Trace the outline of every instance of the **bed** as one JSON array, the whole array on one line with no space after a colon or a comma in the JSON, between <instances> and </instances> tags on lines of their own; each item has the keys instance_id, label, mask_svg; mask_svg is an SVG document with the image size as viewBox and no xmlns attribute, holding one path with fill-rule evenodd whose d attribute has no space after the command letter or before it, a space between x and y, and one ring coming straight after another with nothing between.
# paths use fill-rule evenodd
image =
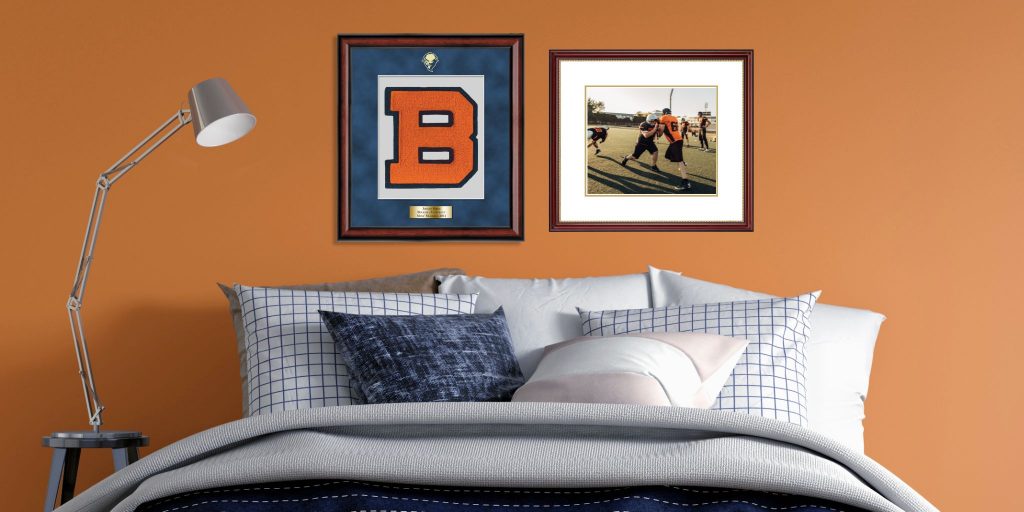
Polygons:
<instances>
[{"instance_id":1,"label":"bed","mask_svg":"<svg viewBox=\"0 0 1024 512\"><path fill-rule=\"evenodd\" d=\"M590 507L594 510L680 510L818 510L925 511L936 509L882 466L831 439L798 426L748 415L699 409L620 405L529 403L444 403L324 407L256 416L207 430L155 452L98 484L59 509L64 512L150 512L191 511L427 510L424 500L447 501L448 510L521 508L527 495L534 501L528 508ZM510 498L496 491L541 491ZM682 505L680 496L706 508ZM594 497L615 494L615 500Z\"/></svg>"},{"instance_id":2,"label":"bed","mask_svg":"<svg viewBox=\"0 0 1024 512\"><path fill-rule=\"evenodd\" d=\"M820 291L780 298L714 284L652 268L646 274L578 279L498 279L464 276L456 269L399 276L402 286L414 290L366 291L394 288L385 280L272 288L224 286L234 317L242 371L245 417L166 446L104 480L61 507L62 512L212 512L381 511L468 512L525 508L582 511L930 511L936 508L897 477L863 454L863 406L875 337L884 317L873 312L816 304Z\"/></svg>"}]
</instances>

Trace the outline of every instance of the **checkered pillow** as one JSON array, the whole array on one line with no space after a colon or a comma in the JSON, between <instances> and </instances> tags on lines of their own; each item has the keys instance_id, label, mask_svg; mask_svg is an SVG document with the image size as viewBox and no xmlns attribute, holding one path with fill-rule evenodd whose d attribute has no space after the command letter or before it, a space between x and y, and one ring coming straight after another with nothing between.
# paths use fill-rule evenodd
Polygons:
<instances>
[{"instance_id":1,"label":"checkered pillow","mask_svg":"<svg viewBox=\"0 0 1024 512\"><path fill-rule=\"evenodd\" d=\"M632 310L580 311L583 336L602 336L656 332L699 332L746 339L750 342L711 409L748 413L807 426L804 346L810 332L809 315L820 293L815 292L792 298L779 298L687 306L672 306Z\"/></svg>"},{"instance_id":2,"label":"checkered pillow","mask_svg":"<svg viewBox=\"0 0 1024 512\"><path fill-rule=\"evenodd\" d=\"M245 359L248 371L249 414L254 415L294 409L361 403L349 383L349 372L318 312L322 310L342 313L373 315L445 315L474 313L476 295L357 292L331 292L251 287L236 285L235 289L240 302L245 329Z\"/></svg>"}]
</instances>

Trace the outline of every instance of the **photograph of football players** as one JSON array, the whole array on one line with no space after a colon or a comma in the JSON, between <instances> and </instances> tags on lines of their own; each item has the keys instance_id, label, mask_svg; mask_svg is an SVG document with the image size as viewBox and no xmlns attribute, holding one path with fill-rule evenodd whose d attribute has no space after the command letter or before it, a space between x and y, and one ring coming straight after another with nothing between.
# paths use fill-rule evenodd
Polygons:
<instances>
[{"instance_id":1,"label":"photograph of football players","mask_svg":"<svg viewBox=\"0 0 1024 512\"><path fill-rule=\"evenodd\" d=\"M604 142L607 140L609 127L591 127L587 129L587 137L589 140L587 147L594 147L596 150L594 154L598 156L601 152L599 142Z\"/></svg>"},{"instance_id":2,"label":"photograph of football players","mask_svg":"<svg viewBox=\"0 0 1024 512\"><path fill-rule=\"evenodd\" d=\"M684 143L682 134L680 131L680 122L678 118L673 115L670 108L663 108L662 115L658 120L661 132L668 141L668 145L664 152L665 157L668 161L677 163L677 169L681 178L680 184L673 187L675 191L683 191L692 189L687 176L686 164L683 152Z\"/></svg>"},{"instance_id":3,"label":"photograph of football players","mask_svg":"<svg viewBox=\"0 0 1024 512\"><path fill-rule=\"evenodd\" d=\"M622 158L621 165L625 167L630 160L638 160L645 152L651 154L652 158L652 170L656 171L660 171L657 165L658 157L658 149L655 143L655 137L659 131L658 115L652 113L648 115L645 121L639 125L639 133L635 147L631 155L626 155Z\"/></svg>"},{"instance_id":4,"label":"photograph of football players","mask_svg":"<svg viewBox=\"0 0 1024 512\"><path fill-rule=\"evenodd\" d=\"M717 194L717 156L715 152L698 151L695 143L699 133L697 112L710 119L706 128L709 147L716 148L717 88L703 86L681 87L655 86L588 86L586 90L585 144L586 195L681 195L692 196ZM693 117L683 116L682 112L693 112Z\"/></svg>"},{"instance_id":5,"label":"photograph of football players","mask_svg":"<svg viewBox=\"0 0 1024 512\"><path fill-rule=\"evenodd\" d=\"M707 129L710 124L710 120L702 112L698 118L699 136L699 141L701 146L701 150L706 152L710 151L710 146L708 142L707 133Z\"/></svg>"}]
</instances>

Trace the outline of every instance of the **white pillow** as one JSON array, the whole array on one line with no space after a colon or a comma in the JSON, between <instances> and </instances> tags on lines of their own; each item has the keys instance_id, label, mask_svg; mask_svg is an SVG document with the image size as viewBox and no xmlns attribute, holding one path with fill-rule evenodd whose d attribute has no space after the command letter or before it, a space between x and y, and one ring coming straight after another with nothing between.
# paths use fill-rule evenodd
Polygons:
<instances>
[{"instance_id":1,"label":"white pillow","mask_svg":"<svg viewBox=\"0 0 1024 512\"><path fill-rule=\"evenodd\" d=\"M810 314L811 334L806 347L807 364L806 377L808 427L844 442L852 448L863 451L863 436L864 400L867 394L873 351L878 332L885 316L875 312L818 303ZM650 267L653 306L690 305L728 301L763 299L771 295L740 289L687 277L674 272Z\"/></svg>"},{"instance_id":2,"label":"white pillow","mask_svg":"<svg viewBox=\"0 0 1024 512\"><path fill-rule=\"evenodd\" d=\"M747 345L747 340L700 333L646 333L632 335L583 337L549 346L530 380L516 391L512 401L632 404L708 408L712 405Z\"/></svg>"},{"instance_id":3,"label":"white pillow","mask_svg":"<svg viewBox=\"0 0 1024 512\"><path fill-rule=\"evenodd\" d=\"M577 307L590 310L645 308L651 304L647 273L615 276L555 279L508 279L458 275L442 277L439 293L452 294L479 294L476 303L476 312L486 314L494 312L499 306L503 306L511 333L512 343L522 371L526 379L532 375L546 346L581 336Z\"/></svg>"}]
</instances>

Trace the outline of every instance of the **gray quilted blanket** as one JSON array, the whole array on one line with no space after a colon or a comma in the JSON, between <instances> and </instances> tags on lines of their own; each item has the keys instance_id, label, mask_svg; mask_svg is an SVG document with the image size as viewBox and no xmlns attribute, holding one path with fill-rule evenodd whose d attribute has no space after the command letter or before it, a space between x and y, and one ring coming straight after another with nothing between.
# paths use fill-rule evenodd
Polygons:
<instances>
[{"instance_id":1,"label":"gray quilted blanket","mask_svg":"<svg viewBox=\"0 0 1024 512\"><path fill-rule=\"evenodd\" d=\"M196 490L268 482L321 479L341 479L418 484L494 487L597 487L659 485L710 486L786 493L826 499L874 511L928 511L936 509L897 477L872 460L812 431L779 421L741 414L697 409L642 406L523 403L420 403L329 407L257 416L222 425L189 437L157 451L94 486L60 508L59 512L102 511L130 512L147 501Z\"/></svg>"}]
</instances>

